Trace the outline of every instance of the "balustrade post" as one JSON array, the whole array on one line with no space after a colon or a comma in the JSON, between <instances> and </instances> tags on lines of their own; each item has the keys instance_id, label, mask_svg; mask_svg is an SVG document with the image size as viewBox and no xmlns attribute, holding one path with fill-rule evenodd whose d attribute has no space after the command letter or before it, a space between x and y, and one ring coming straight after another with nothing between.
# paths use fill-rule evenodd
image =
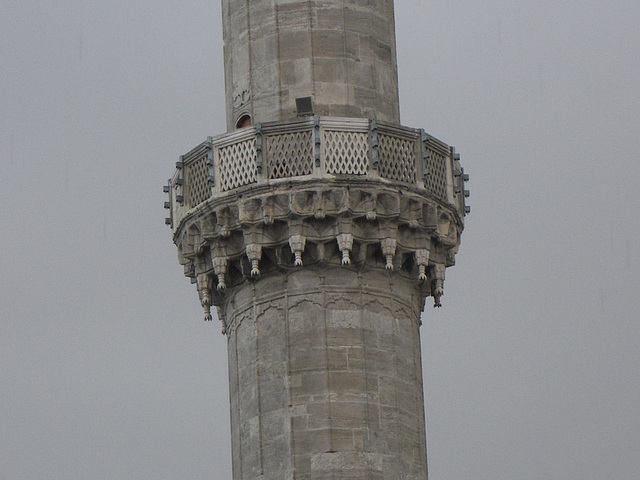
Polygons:
<instances>
[{"instance_id":1,"label":"balustrade post","mask_svg":"<svg viewBox=\"0 0 640 480\"><path fill-rule=\"evenodd\" d=\"M377 131L377 125L375 120L371 119L369 124L370 142L370 168L368 174L374 177L377 177L379 173L379 154L378 149L379 145Z\"/></svg>"},{"instance_id":2,"label":"balustrade post","mask_svg":"<svg viewBox=\"0 0 640 480\"><path fill-rule=\"evenodd\" d=\"M264 168L263 143L262 124L258 122L255 126L255 136L256 166L255 164L256 172L257 182L261 184L265 180L267 175Z\"/></svg>"},{"instance_id":3,"label":"balustrade post","mask_svg":"<svg viewBox=\"0 0 640 480\"><path fill-rule=\"evenodd\" d=\"M313 134L312 136L314 144L313 152L314 158L314 166L313 171L316 176L320 176L326 173L325 168L323 164L323 159L321 159L321 142L320 119L318 116L314 116L313 121Z\"/></svg>"},{"instance_id":4,"label":"balustrade post","mask_svg":"<svg viewBox=\"0 0 640 480\"><path fill-rule=\"evenodd\" d=\"M208 150L206 158L207 176L207 183L209 187L211 196L215 195L215 180L214 165L213 152L212 137L207 137L207 144Z\"/></svg>"}]
</instances>

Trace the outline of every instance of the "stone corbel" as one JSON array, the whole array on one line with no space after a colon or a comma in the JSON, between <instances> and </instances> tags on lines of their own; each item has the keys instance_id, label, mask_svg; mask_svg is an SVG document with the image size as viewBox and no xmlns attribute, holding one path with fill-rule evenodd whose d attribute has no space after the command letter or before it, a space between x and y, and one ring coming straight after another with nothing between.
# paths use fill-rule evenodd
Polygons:
<instances>
[{"instance_id":1,"label":"stone corbel","mask_svg":"<svg viewBox=\"0 0 640 480\"><path fill-rule=\"evenodd\" d=\"M223 207L217 212L217 216L218 226L220 234L224 237L229 237L231 234L231 229L230 225L232 220L232 215L230 209L227 207Z\"/></svg>"},{"instance_id":2,"label":"stone corbel","mask_svg":"<svg viewBox=\"0 0 640 480\"><path fill-rule=\"evenodd\" d=\"M398 194L380 193L376 195L375 207L378 214L385 216L397 216L401 214L403 210L400 204L400 199Z\"/></svg>"},{"instance_id":3,"label":"stone corbel","mask_svg":"<svg viewBox=\"0 0 640 480\"><path fill-rule=\"evenodd\" d=\"M225 256L217 256L213 258L213 263L214 271L218 279L217 290L224 290L226 287L226 272L228 264L228 258Z\"/></svg>"},{"instance_id":4,"label":"stone corbel","mask_svg":"<svg viewBox=\"0 0 640 480\"><path fill-rule=\"evenodd\" d=\"M375 195L371 195L371 202L370 209L368 209L365 215L365 218L369 221L374 222L377 218L377 209L378 203L377 198Z\"/></svg>"},{"instance_id":5,"label":"stone corbel","mask_svg":"<svg viewBox=\"0 0 640 480\"><path fill-rule=\"evenodd\" d=\"M215 238L216 221L216 217L213 213L208 215L204 216L201 222L202 230L201 232L202 236L205 240Z\"/></svg>"},{"instance_id":6,"label":"stone corbel","mask_svg":"<svg viewBox=\"0 0 640 480\"><path fill-rule=\"evenodd\" d=\"M194 253L198 256L202 255L204 252L206 246L208 246L208 242L206 240L202 240L202 241L194 245Z\"/></svg>"},{"instance_id":7,"label":"stone corbel","mask_svg":"<svg viewBox=\"0 0 640 480\"><path fill-rule=\"evenodd\" d=\"M275 212L275 208L276 196L269 196L264 199L263 204L263 211L262 213L263 217L263 221L265 225L272 225L274 222Z\"/></svg>"},{"instance_id":8,"label":"stone corbel","mask_svg":"<svg viewBox=\"0 0 640 480\"><path fill-rule=\"evenodd\" d=\"M297 215L304 217L317 213L319 207L318 192L310 190L305 190L303 191L299 191L292 194L291 203L291 210Z\"/></svg>"},{"instance_id":9,"label":"stone corbel","mask_svg":"<svg viewBox=\"0 0 640 480\"><path fill-rule=\"evenodd\" d=\"M439 214L437 224L437 228L436 232L439 239L442 243L447 243L447 239L450 234L450 230L451 220L448 214L444 211Z\"/></svg>"},{"instance_id":10,"label":"stone corbel","mask_svg":"<svg viewBox=\"0 0 640 480\"><path fill-rule=\"evenodd\" d=\"M337 237L338 246L342 254L342 265L350 265L351 263L350 255L353 245L353 238L352 234L348 233L341 233Z\"/></svg>"},{"instance_id":11,"label":"stone corbel","mask_svg":"<svg viewBox=\"0 0 640 480\"><path fill-rule=\"evenodd\" d=\"M210 310L212 302L211 292L212 284L212 278L207 274L199 274L197 277L197 289L200 301L202 306L204 310L204 321L211 321L212 319L211 310Z\"/></svg>"},{"instance_id":12,"label":"stone corbel","mask_svg":"<svg viewBox=\"0 0 640 480\"><path fill-rule=\"evenodd\" d=\"M422 217L422 221L425 227L428 232L436 232L438 224L437 219L438 211L437 213L437 208L434 204L430 202L426 202L423 206Z\"/></svg>"},{"instance_id":13,"label":"stone corbel","mask_svg":"<svg viewBox=\"0 0 640 480\"><path fill-rule=\"evenodd\" d=\"M443 240L443 245L449 250L454 252L452 253L457 253L459 247L460 241L460 235L457 227L452 222L449 226L449 230L448 230L447 235Z\"/></svg>"},{"instance_id":14,"label":"stone corbel","mask_svg":"<svg viewBox=\"0 0 640 480\"><path fill-rule=\"evenodd\" d=\"M359 216L363 214L367 215L371 212L375 218L375 196L370 192L357 188L347 190L347 207L354 215Z\"/></svg>"},{"instance_id":15,"label":"stone corbel","mask_svg":"<svg viewBox=\"0 0 640 480\"><path fill-rule=\"evenodd\" d=\"M452 251L448 251L445 253L446 267L450 267L455 265L455 252Z\"/></svg>"},{"instance_id":16,"label":"stone corbel","mask_svg":"<svg viewBox=\"0 0 640 480\"><path fill-rule=\"evenodd\" d=\"M393 260L395 255L397 242L395 238L384 238L381 243L383 255L385 256L386 262L385 268L390 271L394 269Z\"/></svg>"},{"instance_id":17,"label":"stone corbel","mask_svg":"<svg viewBox=\"0 0 640 480\"><path fill-rule=\"evenodd\" d=\"M175 239L175 243L178 248L178 259L180 264L184 265L193 255L192 249L188 242L188 236L185 230L180 237Z\"/></svg>"},{"instance_id":18,"label":"stone corbel","mask_svg":"<svg viewBox=\"0 0 640 480\"><path fill-rule=\"evenodd\" d=\"M415 256L416 262L419 268L419 280L424 282L427 278L426 271L428 264L430 251L426 249L419 249L415 251Z\"/></svg>"},{"instance_id":19,"label":"stone corbel","mask_svg":"<svg viewBox=\"0 0 640 480\"><path fill-rule=\"evenodd\" d=\"M323 191L320 196L324 211L331 215L336 215L344 212L347 208L348 200L346 191L342 188L332 188Z\"/></svg>"},{"instance_id":20,"label":"stone corbel","mask_svg":"<svg viewBox=\"0 0 640 480\"><path fill-rule=\"evenodd\" d=\"M294 254L295 258L294 262L295 266L302 266L303 264L302 256L306 243L306 238L301 235L292 235L289 240L289 244L291 249Z\"/></svg>"},{"instance_id":21,"label":"stone corbel","mask_svg":"<svg viewBox=\"0 0 640 480\"><path fill-rule=\"evenodd\" d=\"M259 225L243 225L243 241L245 253L251 265L251 276L256 276L260 275L259 263L262 255L262 244L265 242L262 234L263 228Z\"/></svg>"},{"instance_id":22,"label":"stone corbel","mask_svg":"<svg viewBox=\"0 0 640 480\"><path fill-rule=\"evenodd\" d=\"M408 200L404 199L401 203L400 210L400 214L401 218L407 225L411 230L415 230L419 228L420 224L419 220L422 215L422 204L417 201L413 200Z\"/></svg>"},{"instance_id":23,"label":"stone corbel","mask_svg":"<svg viewBox=\"0 0 640 480\"><path fill-rule=\"evenodd\" d=\"M444 294L445 266L446 265L440 264L435 264L433 267L434 275L434 279L432 282L432 295L434 299L434 307L438 307L438 308L442 306L440 299Z\"/></svg>"},{"instance_id":24,"label":"stone corbel","mask_svg":"<svg viewBox=\"0 0 640 480\"><path fill-rule=\"evenodd\" d=\"M240 204L238 212L238 218L240 223L251 223L256 221L261 214L263 210L263 205L261 199L257 199L253 198L245 201Z\"/></svg>"},{"instance_id":25,"label":"stone corbel","mask_svg":"<svg viewBox=\"0 0 640 480\"><path fill-rule=\"evenodd\" d=\"M193 259L189 259L184 265L184 275L189 278L195 278L196 274L195 273L195 263Z\"/></svg>"},{"instance_id":26,"label":"stone corbel","mask_svg":"<svg viewBox=\"0 0 640 480\"><path fill-rule=\"evenodd\" d=\"M277 217L281 218L287 216L290 211L290 204L291 200L288 194L279 194L266 197L263 202L263 220L265 225L272 225Z\"/></svg>"},{"instance_id":27,"label":"stone corbel","mask_svg":"<svg viewBox=\"0 0 640 480\"><path fill-rule=\"evenodd\" d=\"M217 307L217 313L222 325L222 334L225 335L228 333L228 327L225 314L223 308Z\"/></svg>"},{"instance_id":28,"label":"stone corbel","mask_svg":"<svg viewBox=\"0 0 640 480\"><path fill-rule=\"evenodd\" d=\"M252 266L251 273L252 276L256 276L260 275L259 262L261 258L262 254L262 246L259 244L247 244L245 248L246 248L246 255Z\"/></svg>"}]
</instances>

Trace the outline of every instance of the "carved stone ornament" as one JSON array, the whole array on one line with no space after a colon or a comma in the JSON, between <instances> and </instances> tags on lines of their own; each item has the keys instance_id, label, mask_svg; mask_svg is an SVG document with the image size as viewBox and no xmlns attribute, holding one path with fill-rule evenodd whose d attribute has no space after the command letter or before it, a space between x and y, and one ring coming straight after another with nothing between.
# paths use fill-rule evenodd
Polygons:
<instances>
[{"instance_id":1,"label":"carved stone ornament","mask_svg":"<svg viewBox=\"0 0 640 480\"><path fill-rule=\"evenodd\" d=\"M207 238L177 234L176 238L180 251L190 253L181 257L190 268L185 268L186 275L197 278L198 290L206 318L210 318L209 307L213 304L219 305L227 290L275 269L300 268L307 264L336 263L344 268L377 269L414 281L424 296L432 296L436 307L441 306L445 267L453 264L461 226L450 220L445 233L437 219L442 217L444 207L428 198L407 192L400 192L383 184L373 189L371 185L336 185L330 188L317 183L307 186L303 196L308 199L301 203L301 194L288 186L248 197L245 191L242 203L236 195L227 196L223 201L212 202L184 219L180 230L201 231L205 222L215 227L206 229ZM376 202L375 219L371 220L371 205L357 200L368 196L385 198ZM319 204L325 213L322 219L316 215Z\"/></svg>"},{"instance_id":2,"label":"carved stone ornament","mask_svg":"<svg viewBox=\"0 0 640 480\"><path fill-rule=\"evenodd\" d=\"M434 307L440 307L444 289L445 268L454 265L467 208L461 193L466 177L449 147L417 130L365 120L321 118L246 128L211 140L184 157L183 165L169 185L172 229L185 274L196 283L206 319L211 319L210 306L221 306L236 295L239 287L266 278L271 274L325 266L349 269L362 273L375 272L412 285L415 298L433 297ZM175 192L183 192L187 198L206 198L197 205L184 204ZM208 171L211 195L207 198L202 177ZM209 170L191 167L203 161ZM370 137L367 133L374 125L377 133ZM403 156L401 162L393 163L398 154Z\"/></svg>"},{"instance_id":3,"label":"carved stone ornament","mask_svg":"<svg viewBox=\"0 0 640 480\"><path fill-rule=\"evenodd\" d=\"M394 270L393 260L396 250L396 238L386 238L382 240L382 250L386 260L385 268L388 270Z\"/></svg>"},{"instance_id":4,"label":"carved stone ornament","mask_svg":"<svg viewBox=\"0 0 640 480\"><path fill-rule=\"evenodd\" d=\"M353 236L348 233L344 233L337 236L338 246L342 254L342 259L341 261L342 265L351 265L350 253L353 245Z\"/></svg>"},{"instance_id":5,"label":"carved stone ornament","mask_svg":"<svg viewBox=\"0 0 640 480\"><path fill-rule=\"evenodd\" d=\"M244 106L250 101L251 95L250 91L248 86L239 86L234 88L233 97L233 108L238 109Z\"/></svg>"},{"instance_id":6,"label":"carved stone ornament","mask_svg":"<svg viewBox=\"0 0 640 480\"><path fill-rule=\"evenodd\" d=\"M206 274L199 274L197 277L197 288L201 304L204 310L204 321L211 321L212 317L210 309L212 304L211 290L212 284L212 280L210 276Z\"/></svg>"},{"instance_id":7,"label":"carved stone ornament","mask_svg":"<svg viewBox=\"0 0 640 480\"><path fill-rule=\"evenodd\" d=\"M302 255L305 247L306 241L305 237L301 235L292 235L289 240L289 244L293 253L295 257L295 261L294 262L295 266L303 266Z\"/></svg>"},{"instance_id":8,"label":"carved stone ornament","mask_svg":"<svg viewBox=\"0 0 640 480\"><path fill-rule=\"evenodd\" d=\"M260 275L259 263L262 253L262 246L259 244L247 244L246 247L246 253L247 257L251 263L252 268L251 273L252 276L256 276Z\"/></svg>"}]
</instances>

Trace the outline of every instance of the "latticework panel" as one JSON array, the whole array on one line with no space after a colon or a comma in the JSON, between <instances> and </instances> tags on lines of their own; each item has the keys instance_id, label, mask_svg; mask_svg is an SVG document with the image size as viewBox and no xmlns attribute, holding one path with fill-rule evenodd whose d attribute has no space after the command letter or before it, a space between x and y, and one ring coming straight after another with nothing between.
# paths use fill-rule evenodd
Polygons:
<instances>
[{"instance_id":1,"label":"latticework panel","mask_svg":"<svg viewBox=\"0 0 640 480\"><path fill-rule=\"evenodd\" d=\"M428 149L429 158L426 160L426 164L429 174L425 179L425 188L437 196L445 200L447 196L447 177L446 158L443 154L431 149Z\"/></svg>"},{"instance_id":2,"label":"latticework panel","mask_svg":"<svg viewBox=\"0 0 640 480\"><path fill-rule=\"evenodd\" d=\"M365 175L368 171L369 158L368 157L369 150L368 133L341 131L332 131L328 130L324 132L323 143L324 147L325 169L326 173L333 174L342 174Z\"/></svg>"},{"instance_id":3,"label":"latticework panel","mask_svg":"<svg viewBox=\"0 0 640 480\"><path fill-rule=\"evenodd\" d=\"M415 141L410 140L383 134L378 135L378 145L379 175L385 178L410 183L415 183L416 179L416 164Z\"/></svg>"},{"instance_id":4,"label":"latticework panel","mask_svg":"<svg viewBox=\"0 0 640 480\"><path fill-rule=\"evenodd\" d=\"M220 178L219 187L220 191L227 191L245 185L257 182L256 161L256 151L254 138L219 148L218 155Z\"/></svg>"},{"instance_id":5,"label":"latticework panel","mask_svg":"<svg viewBox=\"0 0 640 480\"><path fill-rule=\"evenodd\" d=\"M282 134L265 136L265 149L264 149L268 178L272 179L289 177L312 174L313 168L313 154L312 131L302 131Z\"/></svg>"},{"instance_id":6,"label":"latticework panel","mask_svg":"<svg viewBox=\"0 0 640 480\"><path fill-rule=\"evenodd\" d=\"M211 190L207 180L208 176L208 168L206 163L207 157L207 153L196 160L185 166L185 184L188 188L185 188L185 202L187 206L192 207L197 205L208 199L211 195Z\"/></svg>"}]
</instances>

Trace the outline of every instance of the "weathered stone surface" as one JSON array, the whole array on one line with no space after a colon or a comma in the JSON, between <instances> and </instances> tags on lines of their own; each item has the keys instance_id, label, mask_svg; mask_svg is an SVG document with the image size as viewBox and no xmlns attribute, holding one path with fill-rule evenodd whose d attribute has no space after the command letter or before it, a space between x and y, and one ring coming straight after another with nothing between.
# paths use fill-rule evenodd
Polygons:
<instances>
[{"instance_id":1,"label":"weathered stone surface","mask_svg":"<svg viewBox=\"0 0 640 480\"><path fill-rule=\"evenodd\" d=\"M399 126L393 0L222 0L228 133L206 140L181 158L167 187L169 219L185 274L195 283L206 320L212 320L211 307L215 306L228 342L233 480L427 480L427 471L419 325L425 299L431 295L437 307L444 292L444 269L454 264L466 211L464 183L466 179L454 149L421 130ZM295 99L312 97L314 112L299 118Z\"/></svg>"},{"instance_id":2,"label":"weathered stone surface","mask_svg":"<svg viewBox=\"0 0 640 480\"><path fill-rule=\"evenodd\" d=\"M360 282L349 295L340 290L344 276L331 274L335 268L309 266L270 274L231 288L235 291L250 289L252 296L228 292L220 305L227 313L232 412L233 445L242 452L234 474L236 480L251 478L367 478L396 479L398 472L416 473L418 478L426 479L426 452L424 431L418 324L420 292L416 291L413 302L395 298L387 284L408 283L404 288L416 289L414 282L387 271L385 279L370 268L359 269ZM236 301L241 297L252 304L249 309ZM276 461L274 455L285 456ZM370 305L380 305L372 311Z\"/></svg>"},{"instance_id":3,"label":"weathered stone surface","mask_svg":"<svg viewBox=\"0 0 640 480\"><path fill-rule=\"evenodd\" d=\"M395 41L393 18L393 2L388 0L309 2L305 0L223 0L223 33L225 44L225 80L227 96L227 118L228 130L233 130L240 116L249 115L257 122L296 119L295 98L312 96L316 114L373 118L399 123Z\"/></svg>"},{"instance_id":4,"label":"weathered stone surface","mask_svg":"<svg viewBox=\"0 0 640 480\"><path fill-rule=\"evenodd\" d=\"M229 342L229 367L234 480L278 478L296 479L345 478L356 480L411 478L426 479L426 453L419 332L420 316L426 296L433 296L437 306L442 292L445 267L452 264L463 226L458 197L435 196L420 186L410 186L372 176L327 177L314 175L262 182L256 186L240 184L211 197L189 211L177 210L181 222L175 226L175 238L187 275L195 279L205 312L215 304ZM297 160L301 123L276 125L288 139L278 154L289 163ZM241 137L221 146L242 145Z\"/></svg>"}]
</instances>

